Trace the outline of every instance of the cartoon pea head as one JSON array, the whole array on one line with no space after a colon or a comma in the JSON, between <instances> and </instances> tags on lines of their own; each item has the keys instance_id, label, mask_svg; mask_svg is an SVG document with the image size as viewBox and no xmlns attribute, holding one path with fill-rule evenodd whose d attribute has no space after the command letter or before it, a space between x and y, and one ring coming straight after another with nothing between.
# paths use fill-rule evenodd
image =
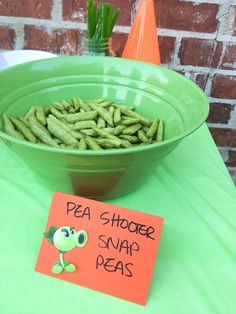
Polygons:
<instances>
[{"instance_id":1,"label":"cartoon pea head","mask_svg":"<svg viewBox=\"0 0 236 314\"><path fill-rule=\"evenodd\" d=\"M76 270L76 266L63 259L63 255L67 252L77 247L81 248L85 246L88 240L88 236L85 230L81 230L76 232L75 228L66 226L60 228L54 227L56 226L51 226L49 230L43 234L48 240L49 243L53 245L59 250L60 254L60 261L55 261L51 271L56 274L60 274L64 269L68 272L73 272Z\"/></svg>"}]
</instances>

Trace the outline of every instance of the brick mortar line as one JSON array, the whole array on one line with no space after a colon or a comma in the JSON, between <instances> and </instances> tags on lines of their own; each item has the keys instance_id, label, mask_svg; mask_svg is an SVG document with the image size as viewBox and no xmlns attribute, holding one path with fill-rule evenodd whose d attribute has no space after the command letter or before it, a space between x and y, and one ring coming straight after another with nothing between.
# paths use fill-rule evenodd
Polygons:
<instances>
[{"instance_id":1,"label":"brick mortar line","mask_svg":"<svg viewBox=\"0 0 236 314\"><path fill-rule=\"evenodd\" d=\"M218 64L222 64L223 59L225 55L227 46L227 43L224 42L223 45L220 58L219 57L219 61Z\"/></svg>"},{"instance_id":2,"label":"brick mortar line","mask_svg":"<svg viewBox=\"0 0 236 314\"><path fill-rule=\"evenodd\" d=\"M212 72L212 69L210 69L207 79L204 89L205 94L209 97L210 96L212 87L213 79L214 76Z\"/></svg>"},{"instance_id":3,"label":"brick mortar line","mask_svg":"<svg viewBox=\"0 0 236 314\"><path fill-rule=\"evenodd\" d=\"M210 101L210 97L208 97L208 100L210 104L215 103L221 104L223 102L219 101L219 102L214 101ZM229 106L236 105L236 99L234 103L234 104L227 102L226 104L224 101L224 105Z\"/></svg>"},{"instance_id":4,"label":"brick mortar line","mask_svg":"<svg viewBox=\"0 0 236 314\"><path fill-rule=\"evenodd\" d=\"M230 118L227 125L231 128L236 128L236 106L234 106L234 107L230 114Z\"/></svg>"},{"instance_id":5,"label":"brick mortar line","mask_svg":"<svg viewBox=\"0 0 236 314\"><path fill-rule=\"evenodd\" d=\"M158 27L157 32L159 36L173 37L181 39L184 38L193 38L211 40L216 40L216 36L218 41L230 42L231 43L236 43L236 36L227 35L223 34L218 34L218 32L212 33L195 32L189 31L171 29L163 28L159 28ZM115 27L115 31L118 31L124 33L129 33L130 29L130 26L119 26L119 25Z\"/></svg>"},{"instance_id":6,"label":"brick mortar line","mask_svg":"<svg viewBox=\"0 0 236 314\"><path fill-rule=\"evenodd\" d=\"M230 70L218 69L214 69L207 67L200 67L188 65L184 65L169 63L171 64L161 64L162 67L168 68L174 71L181 70L183 70L189 72L193 71L197 73L195 74L209 74L210 70L212 71L211 74L212 79L215 74L229 75L236 76L236 70ZM226 103L231 104L236 104L236 99L223 99ZM212 102L221 102L221 98L217 98L211 97L210 96L207 98L211 99Z\"/></svg>"},{"instance_id":7,"label":"brick mortar line","mask_svg":"<svg viewBox=\"0 0 236 314\"><path fill-rule=\"evenodd\" d=\"M19 50L23 49L24 45L24 24L17 24L12 26L15 31L16 35L16 39L14 48L15 50Z\"/></svg>"},{"instance_id":8,"label":"brick mortar line","mask_svg":"<svg viewBox=\"0 0 236 314\"><path fill-rule=\"evenodd\" d=\"M234 26L235 22L235 5L233 6L231 6L229 10L229 24L228 28L232 33L232 35L235 28L235 24Z\"/></svg>"},{"instance_id":9,"label":"brick mortar line","mask_svg":"<svg viewBox=\"0 0 236 314\"><path fill-rule=\"evenodd\" d=\"M232 42L232 43L236 42L236 36L234 36L223 34L218 34L218 31L217 31L213 33L195 32L191 31L179 30L163 28L157 28L157 31L158 35L163 36L170 37L183 38L187 37L188 38L196 38L201 39L216 40L216 36L219 41L221 41ZM117 25L114 30L117 31L125 33L129 33L130 29L130 26L121 26Z\"/></svg>"},{"instance_id":10,"label":"brick mortar line","mask_svg":"<svg viewBox=\"0 0 236 314\"><path fill-rule=\"evenodd\" d=\"M229 21L230 7L230 0L226 0L226 4L225 2L220 5L219 8L216 18L217 18L219 22L218 25L217 30L217 34L215 39L218 39L218 36L221 34L227 33L227 31L229 26L228 19Z\"/></svg>"},{"instance_id":11,"label":"brick mortar line","mask_svg":"<svg viewBox=\"0 0 236 314\"><path fill-rule=\"evenodd\" d=\"M235 147L225 146L227 147L217 146L219 150L225 150L223 149L228 150L233 150L231 151L236 152L236 148Z\"/></svg>"},{"instance_id":12,"label":"brick mortar line","mask_svg":"<svg viewBox=\"0 0 236 314\"><path fill-rule=\"evenodd\" d=\"M236 167L227 166L228 171L229 170L234 171L236 170Z\"/></svg>"},{"instance_id":13,"label":"brick mortar line","mask_svg":"<svg viewBox=\"0 0 236 314\"><path fill-rule=\"evenodd\" d=\"M183 38L176 38L175 42L175 46L173 55L171 64L170 64L169 68L173 69L174 66L180 63L179 55L182 39Z\"/></svg>"},{"instance_id":14,"label":"brick mortar line","mask_svg":"<svg viewBox=\"0 0 236 314\"><path fill-rule=\"evenodd\" d=\"M69 28L74 29L78 28L83 30L86 29L86 23L81 23L63 20L59 20L51 19L53 20L22 17L12 17L0 16L0 23L7 24L23 23L27 25L43 26L47 28ZM172 29L161 28L157 29L159 36L175 37L181 37L195 38L212 40L216 39L217 33L218 32L212 33L194 32L190 31L178 30ZM224 35L219 35L217 40L223 41L236 42L236 36ZM125 26L117 25L114 30L124 33L129 33L130 29L130 26Z\"/></svg>"},{"instance_id":15,"label":"brick mortar line","mask_svg":"<svg viewBox=\"0 0 236 314\"><path fill-rule=\"evenodd\" d=\"M53 0L52 4L51 13L52 20L57 22L61 22L63 20L62 15L62 0Z\"/></svg>"},{"instance_id":16,"label":"brick mortar line","mask_svg":"<svg viewBox=\"0 0 236 314\"><path fill-rule=\"evenodd\" d=\"M214 128L227 129L231 129L235 130L236 128L236 126L233 127L228 125L228 124L217 123L213 123L207 122L208 129L209 128Z\"/></svg>"},{"instance_id":17,"label":"brick mortar line","mask_svg":"<svg viewBox=\"0 0 236 314\"><path fill-rule=\"evenodd\" d=\"M209 74L210 71L211 73L211 75L219 74L231 76L236 76L236 70L232 70L220 69L216 68L204 67L189 65L173 64L172 69L177 70L183 70L181 69L188 71L196 71L205 74Z\"/></svg>"},{"instance_id":18,"label":"brick mortar line","mask_svg":"<svg viewBox=\"0 0 236 314\"><path fill-rule=\"evenodd\" d=\"M218 35L217 40L220 41L234 43L236 43L236 36L224 35Z\"/></svg>"},{"instance_id":19,"label":"brick mortar line","mask_svg":"<svg viewBox=\"0 0 236 314\"><path fill-rule=\"evenodd\" d=\"M217 146L218 149L224 162L226 162L229 158L229 147L221 147Z\"/></svg>"},{"instance_id":20,"label":"brick mortar line","mask_svg":"<svg viewBox=\"0 0 236 314\"><path fill-rule=\"evenodd\" d=\"M208 99L210 103L222 103L230 105L236 105L236 99L225 99L210 97L209 95Z\"/></svg>"},{"instance_id":21,"label":"brick mortar line","mask_svg":"<svg viewBox=\"0 0 236 314\"><path fill-rule=\"evenodd\" d=\"M221 146L217 146L219 150L225 150L223 149L233 150L231 151L236 152L236 148L234 147L228 147L230 146L225 147Z\"/></svg>"},{"instance_id":22,"label":"brick mortar line","mask_svg":"<svg viewBox=\"0 0 236 314\"><path fill-rule=\"evenodd\" d=\"M61 21L57 20L41 19L34 18L20 17L12 17L0 16L0 24L12 25L20 23L22 23L26 25L41 26L45 27L47 29L53 28L78 29L82 29L80 30L86 29L86 23L80 23L62 20Z\"/></svg>"}]
</instances>

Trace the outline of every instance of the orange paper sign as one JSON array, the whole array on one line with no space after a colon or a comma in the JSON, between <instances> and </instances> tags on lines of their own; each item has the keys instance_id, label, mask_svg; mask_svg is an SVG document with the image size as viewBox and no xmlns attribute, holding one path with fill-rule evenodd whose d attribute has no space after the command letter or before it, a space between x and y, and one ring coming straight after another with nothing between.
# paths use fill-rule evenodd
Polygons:
<instances>
[{"instance_id":1,"label":"orange paper sign","mask_svg":"<svg viewBox=\"0 0 236 314\"><path fill-rule=\"evenodd\" d=\"M35 270L42 273L83 286L142 305L146 304L151 278L163 222L163 218L124 208L76 196L55 192L53 199Z\"/></svg>"}]
</instances>

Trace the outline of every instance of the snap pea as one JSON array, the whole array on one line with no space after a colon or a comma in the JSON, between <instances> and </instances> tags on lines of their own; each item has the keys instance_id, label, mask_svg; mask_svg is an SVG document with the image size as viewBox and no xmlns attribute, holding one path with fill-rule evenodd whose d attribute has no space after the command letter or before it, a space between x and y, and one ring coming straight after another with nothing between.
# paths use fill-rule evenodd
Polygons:
<instances>
[{"instance_id":1,"label":"snap pea","mask_svg":"<svg viewBox=\"0 0 236 314\"><path fill-rule=\"evenodd\" d=\"M18 119L14 118L11 118L11 120L14 125L23 135L29 142L36 143L36 141L37 141L35 136L34 135L27 126Z\"/></svg>"},{"instance_id":2,"label":"snap pea","mask_svg":"<svg viewBox=\"0 0 236 314\"><path fill-rule=\"evenodd\" d=\"M78 148L80 150L86 150L87 148L87 144L85 140L85 136L84 138L83 136L79 143Z\"/></svg>"},{"instance_id":3,"label":"snap pea","mask_svg":"<svg viewBox=\"0 0 236 314\"><path fill-rule=\"evenodd\" d=\"M77 146L79 142L78 142L76 138L74 137L68 132L52 120L53 119L47 118L47 123L49 132L56 137L60 139L67 145Z\"/></svg>"},{"instance_id":4,"label":"snap pea","mask_svg":"<svg viewBox=\"0 0 236 314\"><path fill-rule=\"evenodd\" d=\"M129 126L133 124L139 123L140 121L140 119L138 118L123 118L120 122L120 124L124 125Z\"/></svg>"},{"instance_id":5,"label":"snap pea","mask_svg":"<svg viewBox=\"0 0 236 314\"><path fill-rule=\"evenodd\" d=\"M31 129L30 125L35 124L44 132L48 134L47 135L51 137L51 135L47 128L40 123L36 118L35 115L30 115L30 116L27 121L28 121L29 126ZM30 122L31 120L31 124Z\"/></svg>"},{"instance_id":6,"label":"snap pea","mask_svg":"<svg viewBox=\"0 0 236 314\"><path fill-rule=\"evenodd\" d=\"M80 121L74 124L73 129L75 130L79 130L91 128L96 127L96 122L92 120L87 120L89 121Z\"/></svg>"},{"instance_id":7,"label":"snap pea","mask_svg":"<svg viewBox=\"0 0 236 314\"><path fill-rule=\"evenodd\" d=\"M54 140L52 138L48 133L48 130L38 122L34 116L30 116L28 119L31 132L43 143L49 145L49 146L58 147L58 143Z\"/></svg>"},{"instance_id":8,"label":"snap pea","mask_svg":"<svg viewBox=\"0 0 236 314\"><path fill-rule=\"evenodd\" d=\"M132 144L127 140L123 140L121 144L121 148L127 148L132 147Z\"/></svg>"},{"instance_id":9,"label":"snap pea","mask_svg":"<svg viewBox=\"0 0 236 314\"><path fill-rule=\"evenodd\" d=\"M50 112L50 108L48 107L44 107L45 114L47 117Z\"/></svg>"},{"instance_id":10,"label":"snap pea","mask_svg":"<svg viewBox=\"0 0 236 314\"><path fill-rule=\"evenodd\" d=\"M107 101L106 100L98 102L97 101L95 102L104 108L106 108L114 105L115 104L111 101Z\"/></svg>"},{"instance_id":11,"label":"snap pea","mask_svg":"<svg viewBox=\"0 0 236 314\"><path fill-rule=\"evenodd\" d=\"M59 102L55 102L52 106L56 109L62 111L64 108L63 104Z\"/></svg>"},{"instance_id":12,"label":"snap pea","mask_svg":"<svg viewBox=\"0 0 236 314\"><path fill-rule=\"evenodd\" d=\"M55 143L56 142L58 144L62 144L62 141L59 139L54 137L53 139Z\"/></svg>"},{"instance_id":13,"label":"snap pea","mask_svg":"<svg viewBox=\"0 0 236 314\"><path fill-rule=\"evenodd\" d=\"M121 112L120 108L117 108L114 113L114 124L117 125L121 120Z\"/></svg>"},{"instance_id":14,"label":"snap pea","mask_svg":"<svg viewBox=\"0 0 236 314\"><path fill-rule=\"evenodd\" d=\"M111 134L115 134L114 133L115 128L107 127L106 128L102 128L102 130L107 132Z\"/></svg>"},{"instance_id":15,"label":"snap pea","mask_svg":"<svg viewBox=\"0 0 236 314\"><path fill-rule=\"evenodd\" d=\"M64 129L74 137L77 139L81 139L83 136L83 134L82 133L78 131L74 131L70 125L58 119L52 115L49 115L48 117L63 128Z\"/></svg>"},{"instance_id":16,"label":"snap pea","mask_svg":"<svg viewBox=\"0 0 236 314\"><path fill-rule=\"evenodd\" d=\"M106 122L100 115L97 122L97 127L100 128L105 128L106 126Z\"/></svg>"},{"instance_id":17,"label":"snap pea","mask_svg":"<svg viewBox=\"0 0 236 314\"><path fill-rule=\"evenodd\" d=\"M4 129L7 134L12 136L18 139L23 139L24 141L24 137L19 131L15 130L15 129L11 121L6 114L3 114L3 121Z\"/></svg>"},{"instance_id":18,"label":"snap pea","mask_svg":"<svg viewBox=\"0 0 236 314\"><path fill-rule=\"evenodd\" d=\"M114 104L114 106L119 108L122 109L128 109L132 111L136 108L132 106L122 105Z\"/></svg>"},{"instance_id":19,"label":"snap pea","mask_svg":"<svg viewBox=\"0 0 236 314\"><path fill-rule=\"evenodd\" d=\"M137 124L134 124L125 129L122 133L123 134L127 135L131 135L135 133L142 128L142 125L139 123L135 123Z\"/></svg>"},{"instance_id":20,"label":"snap pea","mask_svg":"<svg viewBox=\"0 0 236 314\"><path fill-rule=\"evenodd\" d=\"M29 127L29 125L28 120L23 117L20 117L19 115L18 119L28 127Z\"/></svg>"},{"instance_id":21,"label":"snap pea","mask_svg":"<svg viewBox=\"0 0 236 314\"><path fill-rule=\"evenodd\" d=\"M150 137L147 142L143 142L140 144L139 145L139 146L143 146L148 145L152 143L152 139Z\"/></svg>"},{"instance_id":22,"label":"snap pea","mask_svg":"<svg viewBox=\"0 0 236 314\"><path fill-rule=\"evenodd\" d=\"M94 130L97 134L99 136L103 138L112 139L116 140L119 145L125 147L129 147L129 145L127 144L125 140L122 140L118 137L105 131L101 129L95 128L93 128Z\"/></svg>"},{"instance_id":23,"label":"snap pea","mask_svg":"<svg viewBox=\"0 0 236 314\"><path fill-rule=\"evenodd\" d=\"M162 120L160 120L159 123L157 132L156 136L156 140L157 142L161 142L163 140L164 136L164 125Z\"/></svg>"},{"instance_id":24,"label":"snap pea","mask_svg":"<svg viewBox=\"0 0 236 314\"><path fill-rule=\"evenodd\" d=\"M113 119L111 113L104 108L98 105L94 104L91 103L90 106L93 110L98 112L98 113L110 126L114 126Z\"/></svg>"},{"instance_id":25,"label":"snap pea","mask_svg":"<svg viewBox=\"0 0 236 314\"><path fill-rule=\"evenodd\" d=\"M62 104L65 110L67 111L70 107L71 105L69 101L65 100L61 102L63 103Z\"/></svg>"},{"instance_id":26,"label":"snap pea","mask_svg":"<svg viewBox=\"0 0 236 314\"><path fill-rule=\"evenodd\" d=\"M36 110L36 106L32 106L25 115L24 118L27 119L31 114L35 114Z\"/></svg>"},{"instance_id":27,"label":"snap pea","mask_svg":"<svg viewBox=\"0 0 236 314\"><path fill-rule=\"evenodd\" d=\"M70 99L66 101L70 104L70 107L74 106L73 105L73 99Z\"/></svg>"},{"instance_id":28,"label":"snap pea","mask_svg":"<svg viewBox=\"0 0 236 314\"><path fill-rule=\"evenodd\" d=\"M143 130L139 130L138 133L138 138L139 138L141 142L147 143L148 142L148 138Z\"/></svg>"},{"instance_id":29,"label":"snap pea","mask_svg":"<svg viewBox=\"0 0 236 314\"><path fill-rule=\"evenodd\" d=\"M146 134L148 136L146 137L152 138L155 134L157 132L158 126L158 120L155 120L151 125L148 130Z\"/></svg>"},{"instance_id":30,"label":"snap pea","mask_svg":"<svg viewBox=\"0 0 236 314\"><path fill-rule=\"evenodd\" d=\"M88 136L87 135L85 139L86 143L90 149L95 150L102 150L102 147L95 141L90 137Z\"/></svg>"},{"instance_id":31,"label":"snap pea","mask_svg":"<svg viewBox=\"0 0 236 314\"><path fill-rule=\"evenodd\" d=\"M65 120L70 123L75 123L80 121L84 121L91 120L95 119L97 115L97 111L90 111L88 112L80 113L70 114L64 115Z\"/></svg>"},{"instance_id":32,"label":"snap pea","mask_svg":"<svg viewBox=\"0 0 236 314\"><path fill-rule=\"evenodd\" d=\"M148 126L149 127L152 123L152 121L143 117L135 112L128 108L123 108L125 107L121 106L121 112L125 115L133 118L137 118L141 119L138 121L144 125L144 126Z\"/></svg>"},{"instance_id":33,"label":"snap pea","mask_svg":"<svg viewBox=\"0 0 236 314\"><path fill-rule=\"evenodd\" d=\"M97 133L92 129L84 129L80 130L80 132L86 135L93 137L97 135ZM100 130L102 130L110 134L114 134L114 132L115 128L100 128Z\"/></svg>"},{"instance_id":34,"label":"snap pea","mask_svg":"<svg viewBox=\"0 0 236 314\"><path fill-rule=\"evenodd\" d=\"M113 123L109 125L114 126L114 118L115 108L112 106L109 107L109 112L111 116L112 122Z\"/></svg>"},{"instance_id":35,"label":"snap pea","mask_svg":"<svg viewBox=\"0 0 236 314\"><path fill-rule=\"evenodd\" d=\"M71 108L69 108L68 112L70 113L68 114L73 114L77 112L75 110L72 106Z\"/></svg>"},{"instance_id":36,"label":"snap pea","mask_svg":"<svg viewBox=\"0 0 236 314\"><path fill-rule=\"evenodd\" d=\"M92 136L90 137L94 137L98 134L92 129L81 129L80 131L83 135Z\"/></svg>"},{"instance_id":37,"label":"snap pea","mask_svg":"<svg viewBox=\"0 0 236 314\"><path fill-rule=\"evenodd\" d=\"M115 111L115 108L112 106L110 106L109 109L110 114L113 116Z\"/></svg>"},{"instance_id":38,"label":"snap pea","mask_svg":"<svg viewBox=\"0 0 236 314\"><path fill-rule=\"evenodd\" d=\"M75 111L78 112L80 108L80 104L77 98L74 98L72 101Z\"/></svg>"},{"instance_id":39,"label":"snap pea","mask_svg":"<svg viewBox=\"0 0 236 314\"><path fill-rule=\"evenodd\" d=\"M127 127L128 126L122 125L117 125L114 131L114 135L120 135Z\"/></svg>"},{"instance_id":40,"label":"snap pea","mask_svg":"<svg viewBox=\"0 0 236 314\"><path fill-rule=\"evenodd\" d=\"M94 101L95 103L100 104L106 102L110 103L105 99L103 98L98 98L94 100L90 100L90 101Z\"/></svg>"},{"instance_id":41,"label":"snap pea","mask_svg":"<svg viewBox=\"0 0 236 314\"><path fill-rule=\"evenodd\" d=\"M93 129L97 134L99 136L103 138L114 139L116 139L120 141L121 144L122 140L119 139L119 138L112 134L108 132L101 129L99 129L95 127Z\"/></svg>"},{"instance_id":42,"label":"snap pea","mask_svg":"<svg viewBox=\"0 0 236 314\"><path fill-rule=\"evenodd\" d=\"M141 117L139 121L143 126L147 126L148 127L152 124L152 120L151 120Z\"/></svg>"},{"instance_id":43,"label":"snap pea","mask_svg":"<svg viewBox=\"0 0 236 314\"><path fill-rule=\"evenodd\" d=\"M136 136L128 135L120 135L120 138L128 141L131 143L137 143L139 140L140 139Z\"/></svg>"},{"instance_id":44,"label":"snap pea","mask_svg":"<svg viewBox=\"0 0 236 314\"><path fill-rule=\"evenodd\" d=\"M50 107L50 111L56 118L61 119L63 119L64 116L63 113L62 113L58 110L52 106Z\"/></svg>"},{"instance_id":45,"label":"snap pea","mask_svg":"<svg viewBox=\"0 0 236 314\"><path fill-rule=\"evenodd\" d=\"M39 106L37 106L36 109L36 117L39 122L43 125L45 126L46 124L46 116L44 110L44 108Z\"/></svg>"},{"instance_id":46,"label":"snap pea","mask_svg":"<svg viewBox=\"0 0 236 314\"><path fill-rule=\"evenodd\" d=\"M86 102L78 98L77 99L79 102L80 108L82 109L86 112L92 111L91 110L89 106Z\"/></svg>"},{"instance_id":47,"label":"snap pea","mask_svg":"<svg viewBox=\"0 0 236 314\"><path fill-rule=\"evenodd\" d=\"M99 139L94 139L99 145L105 148L110 149L115 148L119 148L120 146L120 141L115 140L117 139L112 139L103 138Z\"/></svg>"}]
</instances>

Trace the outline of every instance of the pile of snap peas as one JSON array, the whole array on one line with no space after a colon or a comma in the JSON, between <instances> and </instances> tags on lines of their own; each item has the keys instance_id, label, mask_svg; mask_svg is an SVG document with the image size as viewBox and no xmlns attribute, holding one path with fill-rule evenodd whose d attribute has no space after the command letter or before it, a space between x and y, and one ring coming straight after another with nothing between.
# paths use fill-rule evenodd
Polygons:
<instances>
[{"instance_id":1,"label":"pile of snap peas","mask_svg":"<svg viewBox=\"0 0 236 314\"><path fill-rule=\"evenodd\" d=\"M65 100L60 102L56 102L48 107L35 106L31 107L24 117L9 117L5 112L2 117L3 121L4 131L8 134L16 138L38 144L45 144L53 147L70 148L81 150L94 150L127 148L155 143L163 141L164 137L164 125L163 121L158 119L152 120L144 117L134 111L134 107L119 105L111 101L102 98L90 100L83 100L77 97L71 100Z\"/></svg>"}]
</instances>

